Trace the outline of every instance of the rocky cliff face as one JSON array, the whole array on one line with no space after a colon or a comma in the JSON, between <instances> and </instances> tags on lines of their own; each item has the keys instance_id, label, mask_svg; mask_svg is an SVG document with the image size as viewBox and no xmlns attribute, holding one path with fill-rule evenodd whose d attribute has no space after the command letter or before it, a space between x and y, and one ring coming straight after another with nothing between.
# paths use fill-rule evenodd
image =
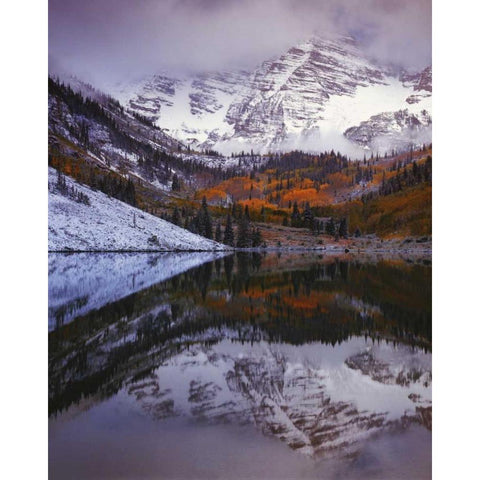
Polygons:
<instances>
[{"instance_id":1,"label":"rocky cliff face","mask_svg":"<svg viewBox=\"0 0 480 480\"><path fill-rule=\"evenodd\" d=\"M252 72L240 71L211 72L196 75L192 77L172 78L166 74L153 76L138 83L113 89L111 93L120 98L123 104L150 118L175 137L196 147L220 149L227 152L253 148L260 151L289 149L294 144L302 148L302 139L314 137L319 148L327 147L326 133L342 136L345 130L370 120L372 116L383 114L397 115L400 110L406 110L412 122L399 122L394 134L403 140L415 117L424 127L425 111L429 114L431 110L431 66L420 72L393 74L389 67L378 65L369 60L352 37L323 38L316 36L290 49L279 57L265 61ZM385 135L384 127L376 130L377 124L371 123L369 141L359 137L358 145L373 147L372 138ZM357 135L346 136L357 143Z\"/></svg>"},{"instance_id":2,"label":"rocky cliff face","mask_svg":"<svg viewBox=\"0 0 480 480\"><path fill-rule=\"evenodd\" d=\"M129 107L136 112L141 114L154 121L159 119L159 113L162 106L173 106L172 97L174 96L176 87L181 83L179 80L160 75L155 75L141 86L137 95L128 102Z\"/></svg>"},{"instance_id":3,"label":"rocky cliff face","mask_svg":"<svg viewBox=\"0 0 480 480\"><path fill-rule=\"evenodd\" d=\"M292 48L285 54L275 60L266 62L254 72L249 88L244 96L232 104L227 114L227 121L234 126L233 138L249 141L258 142L262 139L266 140L269 146L281 144L290 133L302 133L318 126L318 122L323 119L323 113L331 96L354 96L357 87L381 84L384 79L383 72L363 58L350 37L336 40L327 40L313 38L299 46Z\"/></svg>"},{"instance_id":4,"label":"rocky cliff face","mask_svg":"<svg viewBox=\"0 0 480 480\"><path fill-rule=\"evenodd\" d=\"M188 76L171 78L165 74L152 76L136 83L112 87L111 93L121 101L128 108L145 116L174 136L195 147L202 143L204 147L209 147L215 144L218 138L231 129L225 120L225 115L234 98L248 81L249 72L241 71L233 71L211 72Z\"/></svg>"},{"instance_id":5,"label":"rocky cliff face","mask_svg":"<svg viewBox=\"0 0 480 480\"><path fill-rule=\"evenodd\" d=\"M405 108L393 112L387 111L374 115L358 124L347 129L343 134L349 139L358 144L377 150L386 150L390 148L402 148L409 144L417 145L423 143L429 143L431 139L431 127L432 123L431 110L432 82L432 70L430 66L420 72L412 73L403 72L398 76L404 88L414 90L405 100Z\"/></svg>"},{"instance_id":6,"label":"rocky cliff face","mask_svg":"<svg viewBox=\"0 0 480 480\"><path fill-rule=\"evenodd\" d=\"M427 143L431 137L431 129L432 119L430 114L427 110L423 110L418 113L413 113L406 109L393 112L386 112L372 116L367 120L362 122L357 126L348 128L344 133L347 138L366 147L370 146L377 150L392 148L402 148L403 145Z\"/></svg>"},{"instance_id":7,"label":"rocky cliff face","mask_svg":"<svg viewBox=\"0 0 480 480\"><path fill-rule=\"evenodd\" d=\"M433 67L429 66L422 71L413 74L404 72L402 73L400 78L404 84L404 85L413 87L416 92L427 92L432 93L432 68Z\"/></svg>"}]
</instances>

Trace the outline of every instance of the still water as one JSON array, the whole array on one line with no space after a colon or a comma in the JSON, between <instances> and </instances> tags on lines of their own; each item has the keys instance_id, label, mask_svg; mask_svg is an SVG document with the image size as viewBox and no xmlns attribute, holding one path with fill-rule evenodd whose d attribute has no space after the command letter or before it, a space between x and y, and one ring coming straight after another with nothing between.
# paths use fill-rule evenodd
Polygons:
<instances>
[{"instance_id":1,"label":"still water","mask_svg":"<svg viewBox=\"0 0 480 480\"><path fill-rule=\"evenodd\" d=\"M431 267L428 262L356 257L325 257L315 254L204 253L172 254L49 254L49 462L50 478L225 478L422 479L431 477Z\"/></svg>"}]
</instances>

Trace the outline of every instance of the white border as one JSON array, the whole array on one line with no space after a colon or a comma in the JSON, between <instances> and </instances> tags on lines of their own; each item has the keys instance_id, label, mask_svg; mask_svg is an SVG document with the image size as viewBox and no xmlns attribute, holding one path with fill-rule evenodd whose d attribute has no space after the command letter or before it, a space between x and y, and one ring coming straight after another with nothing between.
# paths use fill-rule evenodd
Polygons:
<instances>
[{"instance_id":1,"label":"white border","mask_svg":"<svg viewBox=\"0 0 480 480\"><path fill-rule=\"evenodd\" d=\"M478 399L479 329L480 317L477 305L479 295L477 233L480 186L480 162L477 145L480 138L480 123L478 49L478 6L473 2L449 2L435 0L433 7L433 120L434 169L433 182L433 429L433 479L469 479L478 476L478 445L479 415L475 407Z\"/></svg>"},{"instance_id":2,"label":"white border","mask_svg":"<svg viewBox=\"0 0 480 480\"><path fill-rule=\"evenodd\" d=\"M2 9L4 24L0 30L2 50L2 186L0 190L2 210L2 268L4 306L2 321L4 328L1 352L2 378L2 436L5 442L0 470L5 478L46 478L48 461L47 438L47 244L47 64L48 52L47 29L47 2L43 0L28 0L24 2L12 2ZM434 0L433 10L434 166L434 269L433 273L434 423L434 478L474 478L477 468L478 409L477 374L480 315L475 304L479 296L477 232L480 185L480 159L478 155L480 128L478 53L478 13L475 2L446 2Z\"/></svg>"},{"instance_id":3,"label":"white border","mask_svg":"<svg viewBox=\"0 0 480 480\"><path fill-rule=\"evenodd\" d=\"M48 458L48 370L47 357L48 341L46 324L48 296L47 281L47 92L48 71L47 66L47 2L43 0L28 0L2 5L2 24L0 41L2 46L1 103L0 114L2 119L1 152L0 157L2 186L0 190L2 210L1 234L2 248L2 345L0 349L2 373L2 459L0 469L3 478L47 478Z\"/></svg>"}]
</instances>

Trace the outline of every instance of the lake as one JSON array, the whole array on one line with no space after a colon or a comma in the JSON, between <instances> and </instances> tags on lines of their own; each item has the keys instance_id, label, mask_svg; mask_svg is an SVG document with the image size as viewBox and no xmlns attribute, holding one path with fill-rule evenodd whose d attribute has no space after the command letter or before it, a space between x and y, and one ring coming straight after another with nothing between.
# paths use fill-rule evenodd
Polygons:
<instances>
[{"instance_id":1,"label":"lake","mask_svg":"<svg viewBox=\"0 0 480 480\"><path fill-rule=\"evenodd\" d=\"M49 254L49 478L229 478L416 479L431 478L432 371L431 266L429 261L348 256L324 256L311 252L298 253L159 253Z\"/></svg>"}]
</instances>

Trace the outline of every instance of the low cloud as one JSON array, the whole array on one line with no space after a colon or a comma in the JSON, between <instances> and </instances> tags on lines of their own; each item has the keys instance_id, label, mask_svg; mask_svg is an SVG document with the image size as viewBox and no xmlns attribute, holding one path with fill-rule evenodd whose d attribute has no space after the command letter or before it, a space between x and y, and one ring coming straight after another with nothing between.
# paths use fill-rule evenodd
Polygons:
<instances>
[{"instance_id":1,"label":"low cloud","mask_svg":"<svg viewBox=\"0 0 480 480\"><path fill-rule=\"evenodd\" d=\"M64 69L96 84L109 83L164 70L173 73L193 72L235 68L251 69L266 59L279 54L313 34L347 33L356 36L372 57L380 61L412 69L419 69L431 62L431 0L221 0L89 0L49 0L49 49L51 70Z\"/></svg>"}]
</instances>

